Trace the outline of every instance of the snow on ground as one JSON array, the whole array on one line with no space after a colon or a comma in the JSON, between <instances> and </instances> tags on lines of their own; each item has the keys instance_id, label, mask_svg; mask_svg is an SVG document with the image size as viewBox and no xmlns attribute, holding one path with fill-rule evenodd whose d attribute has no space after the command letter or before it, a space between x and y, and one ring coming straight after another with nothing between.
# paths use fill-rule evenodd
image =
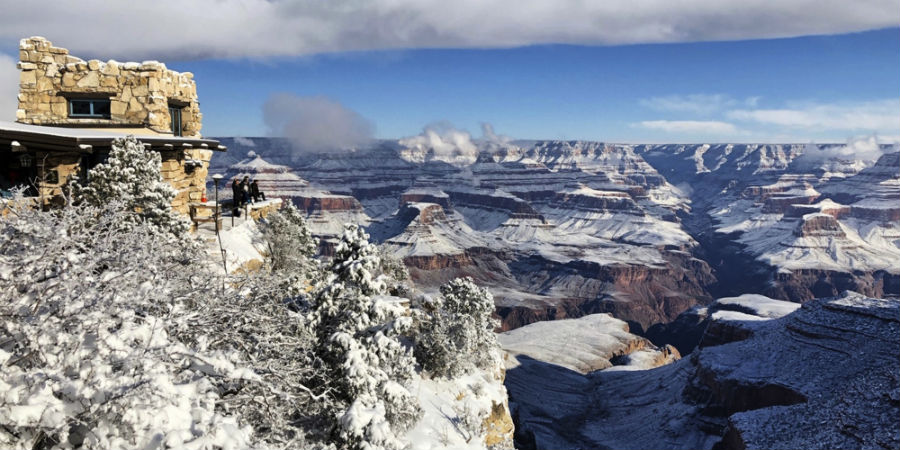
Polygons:
<instances>
[{"instance_id":1,"label":"snow on ground","mask_svg":"<svg viewBox=\"0 0 900 450\"><path fill-rule=\"evenodd\" d=\"M679 358L674 354L669 354L662 358L660 351L646 349L642 349L629 354L623 358L626 364L613 366L604 370L606 371L632 371L652 369L661 365L672 363Z\"/></svg>"},{"instance_id":2,"label":"snow on ground","mask_svg":"<svg viewBox=\"0 0 900 450\"><path fill-rule=\"evenodd\" d=\"M773 319L782 317L795 311L801 306L799 303L777 300L761 295L755 294L744 294L737 297L727 297L718 299L715 303L721 307L727 308L728 306L735 307L741 310L746 310L759 318ZM716 318L715 313L713 318Z\"/></svg>"},{"instance_id":3,"label":"snow on ground","mask_svg":"<svg viewBox=\"0 0 900 450\"><path fill-rule=\"evenodd\" d=\"M479 370L462 377L451 379L440 379L416 378L410 390L418 399L423 412L421 418L413 429L408 432L407 437L413 448L417 450L446 449L484 449L486 430L479 429L490 414L494 404L505 404L507 396L506 390L501 380L494 378L488 371Z\"/></svg>"},{"instance_id":4,"label":"snow on ground","mask_svg":"<svg viewBox=\"0 0 900 450\"><path fill-rule=\"evenodd\" d=\"M684 230L679 223L665 221L653 216L647 215L640 209L624 211L590 211L573 208L545 207L540 210L550 223L554 225L557 232L562 233L586 235L611 240L640 245L663 246L689 246L696 245L694 241Z\"/></svg>"},{"instance_id":5,"label":"snow on ground","mask_svg":"<svg viewBox=\"0 0 900 450\"><path fill-rule=\"evenodd\" d=\"M402 258L410 256L455 255L463 254L466 249L485 245L480 234L471 229L457 212L452 212L444 217L435 218L431 221L423 221L422 212L429 208L444 212L438 204L414 202L406 205L420 212L401 233L387 240L383 243L394 258Z\"/></svg>"},{"instance_id":6,"label":"snow on ground","mask_svg":"<svg viewBox=\"0 0 900 450\"><path fill-rule=\"evenodd\" d=\"M403 195L416 195L431 196L437 198L449 198L448 194L447 194L437 187L416 186L410 188L403 192Z\"/></svg>"},{"instance_id":7,"label":"snow on ground","mask_svg":"<svg viewBox=\"0 0 900 450\"><path fill-rule=\"evenodd\" d=\"M722 233L742 232L736 241L746 246L746 251L756 256L759 260L785 271L813 268L846 272L857 270L868 271L883 269L896 274L900 269L896 261L900 259L900 248L894 241L900 234L900 223L885 223L848 217L840 219L838 223L844 235L797 236L795 232L800 223L800 219L786 217L782 214L761 213L761 207L743 198L711 213L717 222L716 231Z\"/></svg>"},{"instance_id":8,"label":"snow on ground","mask_svg":"<svg viewBox=\"0 0 900 450\"><path fill-rule=\"evenodd\" d=\"M361 226L367 226L371 223L371 219L364 211L350 210L348 211L315 211L306 215L306 219L312 233L316 236L321 236L338 237L342 234L345 224L350 223L357 224Z\"/></svg>"},{"instance_id":9,"label":"snow on ground","mask_svg":"<svg viewBox=\"0 0 900 450\"><path fill-rule=\"evenodd\" d=\"M264 255L268 250L256 221L243 217L234 219L234 226L231 225L231 217L224 217L223 221L222 230L220 231L222 247L225 253L228 272L232 273L241 268L245 268L261 263L264 259ZM206 242L214 263L219 270L223 270L221 256L214 228L212 223L201 223L198 229L198 235Z\"/></svg>"},{"instance_id":10,"label":"snow on ground","mask_svg":"<svg viewBox=\"0 0 900 450\"><path fill-rule=\"evenodd\" d=\"M614 318L608 314L594 314L575 319L567 319L532 323L523 327L503 333L498 336L501 346L510 356L507 361L507 368L512 369L519 365L517 358L521 356L558 365L584 374L597 370L609 368L612 364L609 360L616 355L627 353L628 349L637 347L643 344L643 339L628 332L628 326L624 321Z\"/></svg>"},{"instance_id":11,"label":"snow on ground","mask_svg":"<svg viewBox=\"0 0 900 450\"><path fill-rule=\"evenodd\" d=\"M720 310L713 313L711 317L712 321L760 321L771 320L768 318L762 317L737 311L727 310Z\"/></svg>"}]
</instances>

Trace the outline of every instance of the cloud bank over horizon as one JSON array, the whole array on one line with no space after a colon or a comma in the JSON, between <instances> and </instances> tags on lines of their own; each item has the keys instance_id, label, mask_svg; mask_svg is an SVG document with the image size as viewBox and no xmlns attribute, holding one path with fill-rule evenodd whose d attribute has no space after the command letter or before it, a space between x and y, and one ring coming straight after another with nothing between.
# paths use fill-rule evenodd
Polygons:
<instances>
[{"instance_id":1,"label":"cloud bank over horizon","mask_svg":"<svg viewBox=\"0 0 900 450\"><path fill-rule=\"evenodd\" d=\"M674 135L681 134L746 141L810 142L817 133L828 131L844 133L851 141L861 137L867 142L871 138L883 143L897 142L900 135L900 98L866 101L824 103L820 102L786 102L781 107L763 108L758 106L759 97L751 97L744 100L737 100L721 94L694 94L683 96L674 95L640 100L640 104L647 109L677 114L675 119L646 120L632 123L632 127L659 131Z\"/></svg>"},{"instance_id":2,"label":"cloud bank over horizon","mask_svg":"<svg viewBox=\"0 0 900 450\"><path fill-rule=\"evenodd\" d=\"M244 0L159 0L152 2L111 2L100 0L55 3L51 9L40 3L3 1L0 22L0 38L10 47L23 37L42 35L79 55L102 58L159 58L172 61L214 58L241 58L262 59L352 51L439 48L504 48L548 44L609 45L762 39L857 32L898 26L900 11L894 0L875 0L848 2L841 0L799 0L776 2L761 0L686 1L673 2L667 0L588 2L573 0L515 0L446 2L438 0L384 0L340 2Z\"/></svg>"}]
</instances>

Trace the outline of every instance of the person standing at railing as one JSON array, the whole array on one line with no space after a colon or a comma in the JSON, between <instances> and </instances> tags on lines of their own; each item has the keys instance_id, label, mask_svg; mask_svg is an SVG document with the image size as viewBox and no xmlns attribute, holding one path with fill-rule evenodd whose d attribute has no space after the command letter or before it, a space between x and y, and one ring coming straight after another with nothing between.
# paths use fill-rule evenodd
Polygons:
<instances>
[{"instance_id":1,"label":"person standing at railing","mask_svg":"<svg viewBox=\"0 0 900 450\"><path fill-rule=\"evenodd\" d=\"M241 182L242 196L242 206L246 206L252 202L250 189L250 185L249 176L245 176Z\"/></svg>"},{"instance_id":2,"label":"person standing at railing","mask_svg":"<svg viewBox=\"0 0 900 450\"><path fill-rule=\"evenodd\" d=\"M239 178L235 177L232 182L232 216L238 216L240 213L241 201L243 197L243 190Z\"/></svg>"},{"instance_id":3,"label":"person standing at railing","mask_svg":"<svg viewBox=\"0 0 900 450\"><path fill-rule=\"evenodd\" d=\"M264 192L260 191L258 185L257 180L253 179L250 184L250 191L251 197L254 203L260 201L260 200L264 201L266 200Z\"/></svg>"}]
</instances>

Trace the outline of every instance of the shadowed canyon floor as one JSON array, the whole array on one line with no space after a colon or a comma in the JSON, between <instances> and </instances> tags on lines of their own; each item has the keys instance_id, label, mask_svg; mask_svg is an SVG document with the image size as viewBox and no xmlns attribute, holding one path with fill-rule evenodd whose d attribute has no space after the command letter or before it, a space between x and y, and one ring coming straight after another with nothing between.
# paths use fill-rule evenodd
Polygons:
<instances>
[{"instance_id":1,"label":"shadowed canyon floor","mask_svg":"<svg viewBox=\"0 0 900 450\"><path fill-rule=\"evenodd\" d=\"M506 383L512 404L518 448L607 448L626 449L663 448L726 449L769 448L896 448L900 443L900 432L894 423L900 411L900 362L897 358L897 344L900 340L900 301L872 299L852 292L838 298L814 300L780 318L768 319L790 310L765 310L765 304L752 310L753 301L736 302L745 312L721 309L714 313L699 350L678 361L652 370L630 371L605 370L584 374L554 363L552 356L545 362L520 354L517 366L508 371Z\"/></svg>"}]
</instances>

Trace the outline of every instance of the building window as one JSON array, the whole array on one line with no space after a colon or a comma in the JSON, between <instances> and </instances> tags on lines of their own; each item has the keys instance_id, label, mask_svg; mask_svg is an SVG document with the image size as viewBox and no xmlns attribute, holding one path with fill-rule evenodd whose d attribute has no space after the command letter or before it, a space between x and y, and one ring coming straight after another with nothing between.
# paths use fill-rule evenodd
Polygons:
<instances>
[{"instance_id":1,"label":"building window","mask_svg":"<svg viewBox=\"0 0 900 450\"><path fill-rule=\"evenodd\" d=\"M110 99L69 99L69 116L75 118L97 118L110 119Z\"/></svg>"},{"instance_id":2,"label":"building window","mask_svg":"<svg viewBox=\"0 0 900 450\"><path fill-rule=\"evenodd\" d=\"M180 107L170 105L169 110L171 125L171 130L174 136L182 136L182 108Z\"/></svg>"}]
</instances>

